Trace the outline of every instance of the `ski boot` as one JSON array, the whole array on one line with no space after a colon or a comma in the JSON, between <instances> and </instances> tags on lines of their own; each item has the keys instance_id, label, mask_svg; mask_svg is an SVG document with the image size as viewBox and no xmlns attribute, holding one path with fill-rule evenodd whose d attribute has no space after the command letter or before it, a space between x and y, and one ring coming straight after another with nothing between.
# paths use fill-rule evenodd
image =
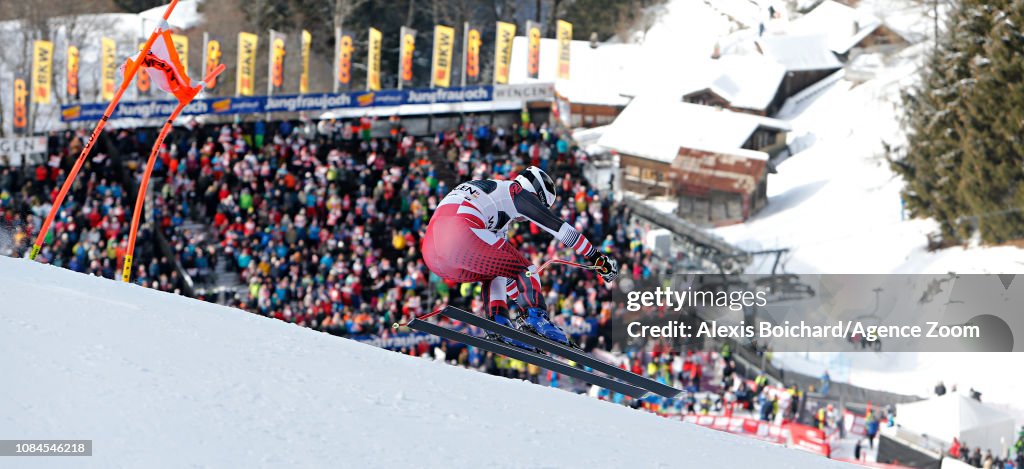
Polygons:
<instances>
[{"instance_id":1,"label":"ski boot","mask_svg":"<svg viewBox=\"0 0 1024 469\"><path fill-rule=\"evenodd\" d=\"M488 331L486 338L493 341L502 342L506 344L533 352L537 351L535 347L513 339L508 338L497 333ZM500 314L495 314L492 320L496 323L514 329L520 329L507 317Z\"/></svg>"},{"instance_id":2,"label":"ski boot","mask_svg":"<svg viewBox=\"0 0 1024 469\"><path fill-rule=\"evenodd\" d=\"M527 316L523 319L525 328L536 334L556 342L566 345L573 346L566 333L549 321L548 312L540 308L527 308Z\"/></svg>"}]
</instances>

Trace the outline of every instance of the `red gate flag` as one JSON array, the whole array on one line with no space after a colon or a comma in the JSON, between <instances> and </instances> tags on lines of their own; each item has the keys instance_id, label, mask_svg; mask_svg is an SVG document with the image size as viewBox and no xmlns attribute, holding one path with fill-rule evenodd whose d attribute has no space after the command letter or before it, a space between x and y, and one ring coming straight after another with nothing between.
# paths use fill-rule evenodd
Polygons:
<instances>
[{"instance_id":1,"label":"red gate flag","mask_svg":"<svg viewBox=\"0 0 1024 469\"><path fill-rule=\"evenodd\" d=\"M175 96L179 102L192 99L195 94L189 78L175 48L170 31L162 31L154 42L148 54L144 57L139 65L148 71L151 80L158 88ZM132 59L128 58L121 68L122 73L132 66Z\"/></svg>"},{"instance_id":2,"label":"red gate flag","mask_svg":"<svg viewBox=\"0 0 1024 469\"><path fill-rule=\"evenodd\" d=\"M166 136L172 127L175 120L184 109L207 84L212 82L225 68L225 64L218 64L198 85L193 86L185 68L180 61L169 32L163 31L158 35L149 52L141 61L139 66L144 67L157 87L166 92L174 95L178 99L178 104L163 126L153 146L140 184L130 229L127 248L122 269L122 278L125 283L130 281L134 249L144 201L156 156ZM131 70L133 63L129 58L123 68Z\"/></svg>"}]
</instances>

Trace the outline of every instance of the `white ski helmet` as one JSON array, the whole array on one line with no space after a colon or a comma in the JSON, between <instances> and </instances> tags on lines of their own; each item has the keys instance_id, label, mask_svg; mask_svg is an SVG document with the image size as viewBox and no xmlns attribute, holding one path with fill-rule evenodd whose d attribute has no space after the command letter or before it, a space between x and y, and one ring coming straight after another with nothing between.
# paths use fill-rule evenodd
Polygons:
<instances>
[{"instance_id":1,"label":"white ski helmet","mask_svg":"<svg viewBox=\"0 0 1024 469\"><path fill-rule=\"evenodd\" d=\"M523 188L529 192L536 194L546 206L551 207L554 205L556 195L554 182L548 174L536 166L530 166L520 173L515 179Z\"/></svg>"}]
</instances>

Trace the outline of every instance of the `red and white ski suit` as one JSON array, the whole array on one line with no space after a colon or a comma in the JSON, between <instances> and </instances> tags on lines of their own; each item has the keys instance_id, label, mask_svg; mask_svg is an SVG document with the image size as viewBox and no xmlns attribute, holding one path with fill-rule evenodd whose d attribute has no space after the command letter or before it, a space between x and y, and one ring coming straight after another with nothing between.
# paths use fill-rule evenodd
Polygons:
<instances>
[{"instance_id":1,"label":"red and white ski suit","mask_svg":"<svg viewBox=\"0 0 1024 469\"><path fill-rule=\"evenodd\" d=\"M457 185L440 203L429 223L421 246L425 263L431 271L445 279L456 282L483 282L484 301L492 315L498 313L507 315L507 297L511 297L524 307L546 308L536 270L507 237L508 225L514 221L530 221L559 240L563 244L590 260L597 255L597 249L578 231L552 213L535 194L525 190L516 181L474 180Z\"/></svg>"}]
</instances>

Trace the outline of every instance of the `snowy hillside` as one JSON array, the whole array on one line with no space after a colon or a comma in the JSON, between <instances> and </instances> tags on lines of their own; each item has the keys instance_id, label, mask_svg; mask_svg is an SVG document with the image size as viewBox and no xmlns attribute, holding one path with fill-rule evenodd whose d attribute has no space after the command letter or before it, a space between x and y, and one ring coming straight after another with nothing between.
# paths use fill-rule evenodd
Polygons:
<instances>
[{"instance_id":1,"label":"snowy hillside","mask_svg":"<svg viewBox=\"0 0 1024 469\"><path fill-rule=\"evenodd\" d=\"M76 438L94 440L94 456L87 458L26 458L16 461L24 467L71 465L101 467L311 467L332 464L353 467L660 467L742 467L756 462L760 467L838 467L842 464L800 452L673 421L563 391L504 379L390 352L236 310L75 273L19 259L0 257L0 340L4 354L0 369L6 385L0 404L0 439Z\"/></svg>"},{"instance_id":2,"label":"snowy hillside","mask_svg":"<svg viewBox=\"0 0 1024 469\"><path fill-rule=\"evenodd\" d=\"M872 52L858 57L847 71L847 77L822 88L821 92L795 105L789 105L779 117L791 123L790 146L795 155L780 164L777 173L768 176L769 205L745 223L714 230L717 235L748 250L790 248L784 267L791 273L935 273L958 272L1002 273L1024 271L1024 250L1011 247L950 248L933 254L925 251L926 235L938 229L932 220L911 220L903 218L900 195L903 182L890 170L884 156L883 142L894 145L902 142L900 92L914 82L918 65L931 47L926 39L934 26L928 9L908 0L866 0L860 3L859 12L883 20L886 25L919 42L891 57ZM747 24L759 20L769 5L774 6L780 17L765 23L769 35L783 33L798 14L787 10L784 2L716 0L706 2L671 0L651 10L649 22L640 24L628 40L642 44L636 61L645 65L634 69L623 92L629 96L647 92L679 93L681 83L707 72L694 65L705 63L717 44L728 51L756 53L738 45L756 38L756 31ZM756 274L771 271L773 259L764 258L750 269Z\"/></svg>"},{"instance_id":3,"label":"snowy hillside","mask_svg":"<svg viewBox=\"0 0 1024 469\"><path fill-rule=\"evenodd\" d=\"M942 30L945 6L939 6L940 22L934 22L930 4L904 0L864 0L858 3L858 13L878 19L914 44L892 55L869 51L854 57L841 78L814 87L820 91L801 101L789 103L777 117L792 125L788 143L794 155L782 161L768 179L768 205L745 223L715 229L713 233L749 251L782 248L790 249L780 266L785 272L826 274L1007 273L1024 272L1024 249L1006 246L986 247L974 245L927 252L927 235L938 230L934 221L906 219L901 204L902 180L891 171L885 157L885 144L899 145L904 138L899 121L903 111L899 94L915 82L919 65L930 49L936 23ZM670 0L658 8L652 25L640 27L632 39L643 44L645 69L635 70L630 93L642 91L679 92L679 83L707 72L693 64L703 64L717 42L725 52L755 54L755 48L741 46L756 37L756 27L770 4L781 16L765 24L767 35L783 34L802 18L797 11L786 11L794 2L711 0L706 2ZM1020 357L1010 354L875 353L851 354L822 353L777 353L774 360L784 368L817 376L828 368L833 379L865 387L909 394L928 395L939 380L965 388L975 387L985 392L986 400L1020 407L1020 393L1024 391L1024 379L994 371L1020 368ZM774 258L764 255L751 264L750 273L771 272ZM674 210L676 201L651 201L651 205L666 211ZM806 9L820 2L802 0L796 3ZM660 125L654 115L650 126Z\"/></svg>"},{"instance_id":4,"label":"snowy hillside","mask_svg":"<svg viewBox=\"0 0 1024 469\"><path fill-rule=\"evenodd\" d=\"M898 93L913 82L916 65L927 44L919 44L908 49L879 68L875 77L863 83L842 79L779 116L793 126L790 145L795 154L781 163L776 174L769 174L768 185L769 204L744 224L715 229L715 233L748 250L790 248L785 271L796 273L969 273L1012 273L1024 270L1024 250L1013 247L955 247L932 253L925 251L926 235L938 230L933 220L913 220L903 217L900 193L904 182L891 171L886 160L883 143L898 144L903 138L899 125L902 110ZM772 259L759 259L765 263L752 266L752 271L760 273L771 271Z\"/></svg>"},{"instance_id":5,"label":"snowy hillside","mask_svg":"<svg viewBox=\"0 0 1024 469\"><path fill-rule=\"evenodd\" d=\"M902 143L900 92L915 82L917 66L932 45L923 41L891 57L866 53L860 62L876 64L869 79L844 78L824 87L820 93L784 111L779 117L792 124L790 147L796 153L781 163L768 180L769 205L746 223L717 229L715 233L748 250L790 248L783 267L787 272L837 274L861 273L938 274L950 273L1012 273L1024 271L1024 250L1009 246L952 248L930 253L926 249L926 235L938 230L933 220L913 220L903 217L900 194L904 182L888 168L883 143ZM1020 357L1014 354L872 353L835 354L837 353L776 354L776 364L817 377L827 368L834 379L869 388L926 396L940 379L964 389L974 387L985 392L986 400L1021 408L1018 397L1024 390L1024 379L991 371L1020 368ZM925 37L931 22L918 6L901 0L876 0L863 3L860 9L886 19L887 23L911 36ZM771 272L773 258L760 258L749 270L759 273Z\"/></svg>"}]
</instances>

